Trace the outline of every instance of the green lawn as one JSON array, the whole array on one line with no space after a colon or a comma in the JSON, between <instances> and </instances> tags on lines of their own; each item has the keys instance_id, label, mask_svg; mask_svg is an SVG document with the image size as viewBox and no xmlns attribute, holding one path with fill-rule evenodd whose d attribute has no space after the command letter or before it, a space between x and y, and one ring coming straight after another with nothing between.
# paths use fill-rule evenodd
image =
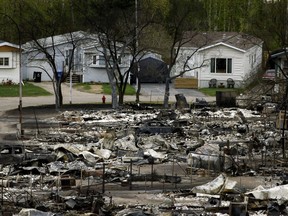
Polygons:
<instances>
[{"instance_id":1,"label":"green lawn","mask_svg":"<svg viewBox=\"0 0 288 216\"><path fill-rule=\"evenodd\" d=\"M223 92L234 91L238 93L239 95L243 90L244 89L234 88L203 88L199 89L199 91L209 96L216 96L216 92L219 91Z\"/></svg>"},{"instance_id":2,"label":"green lawn","mask_svg":"<svg viewBox=\"0 0 288 216\"><path fill-rule=\"evenodd\" d=\"M135 88L132 86L128 84L127 84L125 92L125 95L135 95L136 93ZM104 94L110 94L112 93L111 89L110 84L106 83L104 84L102 84L102 89Z\"/></svg>"},{"instance_id":3,"label":"green lawn","mask_svg":"<svg viewBox=\"0 0 288 216\"><path fill-rule=\"evenodd\" d=\"M95 84L94 82L93 84L87 83L78 83L73 85L73 87L79 89L77 90L84 91L93 93L110 94L111 94L111 89L109 84L107 83ZM53 95L40 87L36 86L31 83L29 83L25 82L22 86L22 95L23 97L42 96L46 96ZM2 84L4 85L0 85L0 97L19 97L19 85L9 84ZM131 86L127 84L126 91L125 95L135 95L136 93L135 89Z\"/></svg>"},{"instance_id":4,"label":"green lawn","mask_svg":"<svg viewBox=\"0 0 288 216\"><path fill-rule=\"evenodd\" d=\"M26 97L39 96L47 96L52 94L45 90L30 83L24 83L24 85L22 85L22 96ZM0 97L19 97L19 85L0 85Z\"/></svg>"}]
</instances>

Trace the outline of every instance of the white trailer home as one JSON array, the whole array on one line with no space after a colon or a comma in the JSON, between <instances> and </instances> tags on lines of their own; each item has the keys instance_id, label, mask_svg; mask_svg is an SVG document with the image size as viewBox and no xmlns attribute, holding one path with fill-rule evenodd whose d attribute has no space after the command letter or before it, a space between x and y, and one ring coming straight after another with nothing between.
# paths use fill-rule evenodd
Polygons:
<instances>
[{"instance_id":1,"label":"white trailer home","mask_svg":"<svg viewBox=\"0 0 288 216\"><path fill-rule=\"evenodd\" d=\"M91 34L81 31L53 36L36 40L46 51L55 57L55 62L59 75L63 73L67 73L70 63L71 71L71 78L76 76L78 82L100 82L107 83L109 82L105 65L105 61L102 48L99 42L97 34ZM22 57L22 72L24 80L35 80L35 74L41 74L41 81L51 81L58 77L53 77L52 69L47 58L34 40L26 43L22 46L24 50ZM125 71L129 68L131 57L130 53L125 53L120 64L121 71Z\"/></svg>"},{"instance_id":2,"label":"white trailer home","mask_svg":"<svg viewBox=\"0 0 288 216\"><path fill-rule=\"evenodd\" d=\"M8 42L2 41L0 41L0 82L5 83L19 83L20 77L20 47L17 45Z\"/></svg>"},{"instance_id":3,"label":"white trailer home","mask_svg":"<svg viewBox=\"0 0 288 216\"><path fill-rule=\"evenodd\" d=\"M186 43L181 47L174 70L175 75L185 71L186 71L182 78L193 78L197 80L195 88L201 88L208 87L212 79L216 80L216 87L228 87L227 79L234 80L235 86L240 86L260 68L262 64L262 40L253 36L242 33L232 32L203 32L199 33L191 32L186 32L185 37Z\"/></svg>"}]
</instances>

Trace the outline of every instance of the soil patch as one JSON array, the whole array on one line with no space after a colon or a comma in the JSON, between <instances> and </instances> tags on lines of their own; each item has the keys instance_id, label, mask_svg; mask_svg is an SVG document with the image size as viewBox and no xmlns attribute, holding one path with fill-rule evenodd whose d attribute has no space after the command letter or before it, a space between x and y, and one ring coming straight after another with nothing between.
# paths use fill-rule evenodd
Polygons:
<instances>
[{"instance_id":1,"label":"soil patch","mask_svg":"<svg viewBox=\"0 0 288 216\"><path fill-rule=\"evenodd\" d=\"M78 90L84 92L99 94L101 94L103 92L102 89L102 85L94 84L96 85L89 85L90 87L90 89L85 88L85 86L79 86L75 88Z\"/></svg>"}]
</instances>

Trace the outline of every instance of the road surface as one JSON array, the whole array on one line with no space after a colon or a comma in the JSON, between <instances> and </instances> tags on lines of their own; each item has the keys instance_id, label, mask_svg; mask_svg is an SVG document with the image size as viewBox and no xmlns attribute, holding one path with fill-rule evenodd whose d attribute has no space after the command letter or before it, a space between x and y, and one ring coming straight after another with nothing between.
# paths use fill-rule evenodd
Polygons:
<instances>
[{"instance_id":1,"label":"road surface","mask_svg":"<svg viewBox=\"0 0 288 216\"><path fill-rule=\"evenodd\" d=\"M0 140L12 139L16 139L16 134L19 133L19 125L20 121L22 126L26 122L36 121L36 119L46 118L50 116L56 115L60 112L65 110L56 111L53 106L48 108L43 108L43 105L55 105L55 97L53 91L52 84L48 82L39 82L34 84L43 88L52 93L52 96L25 97L22 97L22 106L23 108L21 114L18 109L20 98L18 97L0 97ZM87 104L102 103L103 94L98 94L83 92L70 88L69 84L64 83L62 86L63 98L63 104L70 104L74 105L79 104ZM164 96L164 84L144 84L142 87L140 99L141 102L163 102ZM198 91L189 89L175 89L171 85L170 94L170 102L176 102L175 94L184 94L188 103L194 102L196 98L204 98L208 101L215 101L215 97L207 97ZM135 101L135 96L125 96L124 102ZM107 103L111 102L111 95L105 95ZM88 109L88 107L83 107L83 109Z\"/></svg>"},{"instance_id":2,"label":"road surface","mask_svg":"<svg viewBox=\"0 0 288 216\"><path fill-rule=\"evenodd\" d=\"M95 94L91 93L83 92L70 88L69 84L64 83L62 86L63 100L63 104L67 104L96 103L101 103L103 94ZM51 82L36 82L32 84L42 87L53 94L50 96L26 97L22 97L22 107L34 106L45 105L50 105L55 104L55 98ZM142 84L141 91L140 101L145 102L163 102L164 96L164 92L165 86L162 84ZM216 101L215 97L209 97L196 90L190 89L174 89L172 84L170 87L170 95L169 102L176 102L175 95L178 94L183 94L186 98L187 102L190 103L194 102L196 98L204 98L207 102ZM17 97L0 97L0 110L4 111L18 108L20 99ZM136 96L125 96L124 101L135 101ZM111 102L111 95L105 95L107 103Z\"/></svg>"}]
</instances>

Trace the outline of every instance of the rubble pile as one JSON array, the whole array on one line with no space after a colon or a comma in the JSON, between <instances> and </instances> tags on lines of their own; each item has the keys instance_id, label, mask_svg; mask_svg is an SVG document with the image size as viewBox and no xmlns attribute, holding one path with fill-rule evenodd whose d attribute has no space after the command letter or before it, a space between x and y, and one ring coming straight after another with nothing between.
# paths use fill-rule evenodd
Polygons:
<instances>
[{"instance_id":1,"label":"rubble pile","mask_svg":"<svg viewBox=\"0 0 288 216\"><path fill-rule=\"evenodd\" d=\"M268 118L257 111L235 108L226 108L218 109L209 107L181 110L143 109L132 107L121 110L104 110L66 111L52 118L43 120L40 124L46 124L46 128L25 128L25 138L20 145L24 149L18 148L2 147L0 156L17 157L12 164L3 164L1 171L2 177L2 212L12 212L21 215L33 214L42 215L68 215L89 213L97 215L201 215L220 214L227 215L237 215L247 213L260 215L275 211L282 214L286 212L287 196L285 192L287 190L286 161L283 157L282 141L283 131L276 128L273 114ZM125 197L120 191L124 191Z\"/></svg>"}]
</instances>

